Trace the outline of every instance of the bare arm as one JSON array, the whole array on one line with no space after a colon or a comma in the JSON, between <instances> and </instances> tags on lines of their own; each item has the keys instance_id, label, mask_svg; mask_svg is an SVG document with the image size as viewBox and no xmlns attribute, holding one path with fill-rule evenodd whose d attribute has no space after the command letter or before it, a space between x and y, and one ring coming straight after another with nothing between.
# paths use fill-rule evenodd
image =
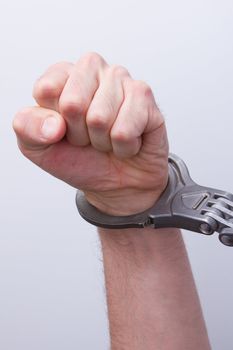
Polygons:
<instances>
[{"instance_id":1,"label":"bare arm","mask_svg":"<svg viewBox=\"0 0 233 350\"><path fill-rule=\"evenodd\" d=\"M178 229L162 229L158 230L150 229L136 229L119 230L115 232L105 229L100 229L99 233L102 244L109 320L112 350L191 350L199 349L204 350L210 349L208 338L191 270L181 235Z\"/></svg>"},{"instance_id":2,"label":"bare arm","mask_svg":"<svg viewBox=\"0 0 233 350\"><path fill-rule=\"evenodd\" d=\"M120 66L109 66L102 57L93 52L80 58L76 63L62 62L51 66L36 83L33 93L38 106L26 108L17 113L13 124L22 153L41 168L85 193L87 200L103 212L114 215L129 215L151 208L166 186L168 177L168 144L164 119L156 105L152 91L146 83L132 79L127 70ZM171 230L157 231L144 229L113 232L100 230L103 251L112 346L113 350L161 349L168 350L209 349L208 341L192 276L183 244L178 232Z\"/></svg>"}]
</instances>

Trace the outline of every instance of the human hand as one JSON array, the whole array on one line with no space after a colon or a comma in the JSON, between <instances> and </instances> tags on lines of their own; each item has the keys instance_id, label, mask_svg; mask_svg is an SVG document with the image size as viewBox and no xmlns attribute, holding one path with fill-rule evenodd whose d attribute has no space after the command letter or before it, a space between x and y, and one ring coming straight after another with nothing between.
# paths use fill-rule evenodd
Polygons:
<instances>
[{"instance_id":1,"label":"human hand","mask_svg":"<svg viewBox=\"0 0 233 350\"><path fill-rule=\"evenodd\" d=\"M168 145L164 120L156 105L151 89L146 83L132 79L124 67L108 65L101 56L95 53L91 53L81 57L76 64L64 62L53 65L46 72L35 84L33 94L38 106L26 108L16 114L13 124L14 129L17 135L19 148L26 157L49 173L84 192L88 201L100 210L111 215L128 215L143 211L152 206L164 189L167 183L168 173Z\"/></svg>"}]
</instances>

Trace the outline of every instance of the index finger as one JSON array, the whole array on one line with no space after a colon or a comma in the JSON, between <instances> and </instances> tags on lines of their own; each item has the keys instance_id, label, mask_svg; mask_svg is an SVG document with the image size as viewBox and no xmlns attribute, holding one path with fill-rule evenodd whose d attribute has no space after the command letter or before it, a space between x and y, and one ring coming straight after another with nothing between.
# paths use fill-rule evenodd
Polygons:
<instances>
[{"instance_id":1,"label":"index finger","mask_svg":"<svg viewBox=\"0 0 233 350\"><path fill-rule=\"evenodd\" d=\"M48 70L38 79L34 85L33 92L33 96L38 104L40 106L44 108L52 109L58 112L59 106L58 108L60 96L66 83L68 79L74 64L67 62L61 62L55 64L48 68Z\"/></svg>"}]
</instances>

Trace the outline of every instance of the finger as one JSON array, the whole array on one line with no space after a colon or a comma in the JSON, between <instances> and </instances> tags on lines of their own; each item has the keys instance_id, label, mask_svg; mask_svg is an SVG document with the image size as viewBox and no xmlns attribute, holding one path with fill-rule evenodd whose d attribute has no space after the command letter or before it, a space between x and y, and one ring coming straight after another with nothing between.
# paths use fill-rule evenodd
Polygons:
<instances>
[{"instance_id":1,"label":"finger","mask_svg":"<svg viewBox=\"0 0 233 350\"><path fill-rule=\"evenodd\" d=\"M64 136L66 131L66 127L64 119L55 111L39 107L33 107L29 108L26 108L17 113L14 119L13 124L14 131L15 131L20 145L23 148L31 150L37 149L41 149L46 148L52 144L56 143L61 140Z\"/></svg>"},{"instance_id":2,"label":"finger","mask_svg":"<svg viewBox=\"0 0 233 350\"><path fill-rule=\"evenodd\" d=\"M128 158L136 155L139 151L142 145L142 140L143 134L149 131L148 126L150 119L151 110L155 105L152 92L149 86L143 82L135 81L129 79L125 85L125 93L126 97L111 131L111 140L114 154L120 158ZM152 128L151 124L150 128Z\"/></svg>"},{"instance_id":3,"label":"finger","mask_svg":"<svg viewBox=\"0 0 233 350\"><path fill-rule=\"evenodd\" d=\"M72 69L74 65L68 62L61 62L51 66L51 67L39 78L34 85L33 92L33 96L38 104L42 107L52 109L58 111L58 102L63 89Z\"/></svg>"},{"instance_id":4,"label":"finger","mask_svg":"<svg viewBox=\"0 0 233 350\"><path fill-rule=\"evenodd\" d=\"M123 80L130 75L127 70L122 67L118 66L112 66L108 68L100 85L94 96L87 113L86 121L88 129L88 133L90 138L91 143L96 150L108 152L112 150L112 146L110 136L110 131L119 111L124 98L123 86L122 85Z\"/></svg>"},{"instance_id":5,"label":"finger","mask_svg":"<svg viewBox=\"0 0 233 350\"><path fill-rule=\"evenodd\" d=\"M93 97L98 88L100 75L106 65L106 64L102 57L94 53L83 56L74 66L61 95L59 103L59 110L61 114L67 122L67 138L70 143L74 145L84 146L90 143L86 122L86 114Z\"/></svg>"}]
</instances>

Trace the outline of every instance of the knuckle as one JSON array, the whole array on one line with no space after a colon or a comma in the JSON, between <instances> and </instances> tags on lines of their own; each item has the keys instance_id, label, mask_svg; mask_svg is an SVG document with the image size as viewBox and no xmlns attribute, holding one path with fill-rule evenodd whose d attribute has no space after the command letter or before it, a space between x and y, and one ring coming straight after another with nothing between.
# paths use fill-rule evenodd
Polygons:
<instances>
[{"instance_id":1,"label":"knuckle","mask_svg":"<svg viewBox=\"0 0 233 350\"><path fill-rule=\"evenodd\" d=\"M23 130L25 123L22 123L22 118L24 121L25 117L27 118L30 112L29 113L29 108L23 108L16 113L12 122L12 126L17 135L18 134Z\"/></svg>"},{"instance_id":2,"label":"knuckle","mask_svg":"<svg viewBox=\"0 0 233 350\"><path fill-rule=\"evenodd\" d=\"M17 112L15 115L15 118L21 118L19 117L24 116L29 117L32 113L32 108L30 107L24 107L22 108L18 111Z\"/></svg>"},{"instance_id":3,"label":"knuckle","mask_svg":"<svg viewBox=\"0 0 233 350\"><path fill-rule=\"evenodd\" d=\"M129 76L129 72L128 71L125 67L118 65L111 65L109 68L109 70L110 74L114 76L119 77Z\"/></svg>"},{"instance_id":4,"label":"knuckle","mask_svg":"<svg viewBox=\"0 0 233 350\"><path fill-rule=\"evenodd\" d=\"M121 129L119 130L112 130L111 134L111 138L113 142L118 143L130 143L128 142L132 141L132 137L130 133L126 130L125 129Z\"/></svg>"},{"instance_id":5,"label":"knuckle","mask_svg":"<svg viewBox=\"0 0 233 350\"><path fill-rule=\"evenodd\" d=\"M60 70L68 68L67 69L74 67L73 66L73 64L71 62L65 61L59 61L52 65L48 68L48 72L49 72L55 69L59 69Z\"/></svg>"},{"instance_id":6,"label":"knuckle","mask_svg":"<svg viewBox=\"0 0 233 350\"><path fill-rule=\"evenodd\" d=\"M47 77L43 77L36 81L35 85L34 83L33 92L33 97L38 100L41 100L49 98L49 99L57 97L59 93L58 88L51 79L45 78Z\"/></svg>"},{"instance_id":7,"label":"knuckle","mask_svg":"<svg viewBox=\"0 0 233 350\"><path fill-rule=\"evenodd\" d=\"M153 94L151 87L145 82L143 81L137 81L135 80L132 85L132 87L134 94L139 95L146 98L149 98L154 95Z\"/></svg>"},{"instance_id":8,"label":"knuckle","mask_svg":"<svg viewBox=\"0 0 233 350\"><path fill-rule=\"evenodd\" d=\"M89 52L82 56L80 60L86 64L88 66L100 66L104 65L104 61L105 62L102 56L95 52Z\"/></svg>"},{"instance_id":9,"label":"knuckle","mask_svg":"<svg viewBox=\"0 0 233 350\"><path fill-rule=\"evenodd\" d=\"M62 115L67 116L75 116L82 115L86 113L86 105L85 101L80 98L78 99L79 98L71 99L73 98L70 98L66 99L60 99L59 104L59 110Z\"/></svg>"},{"instance_id":10,"label":"knuckle","mask_svg":"<svg viewBox=\"0 0 233 350\"><path fill-rule=\"evenodd\" d=\"M95 111L95 112L92 113L92 112L88 114L86 119L87 125L90 128L99 129L105 131L107 131L109 128L109 124L108 119L103 113L99 112L99 113Z\"/></svg>"}]
</instances>

